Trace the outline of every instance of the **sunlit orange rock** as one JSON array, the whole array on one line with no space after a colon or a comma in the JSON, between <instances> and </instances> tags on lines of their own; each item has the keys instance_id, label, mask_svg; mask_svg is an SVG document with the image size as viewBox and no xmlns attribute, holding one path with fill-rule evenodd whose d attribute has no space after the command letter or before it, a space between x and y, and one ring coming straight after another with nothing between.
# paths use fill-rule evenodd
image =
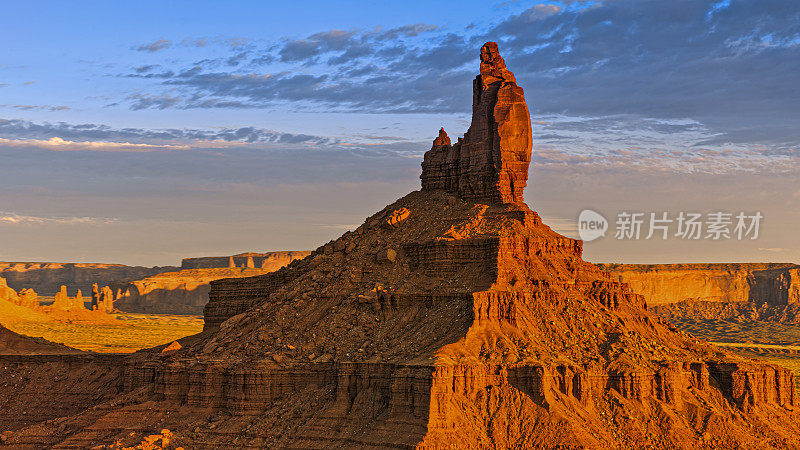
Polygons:
<instances>
[{"instance_id":1,"label":"sunlit orange rock","mask_svg":"<svg viewBox=\"0 0 800 450\"><path fill-rule=\"evenodd\" d=\"M488 42L481 48L480 73L473 82L473 105L472 122L463 139L451 146L449 138L442 128L431 149L425 155L422 165L423 171L421 177L423 190L441 189L454 194L465 200L494 204L523 202L523 189L527 186L528 169L531 157L532 136L529 113L522 88L517 86L515 76L507 69L495 42Z\"/></svg>"},{"instance_id":2,"label":"sunlit orange rock","mask_svg":"<svg viewBox=\"0 0 800 450\"><path fill-rule=\"evenodd\" d=\"M473 121L463 141L450 147L442 134L423 162L422 190L409 193L366 219L362 225L276 271L259 276L211 281L203 333L181 340L181 348L165 354L158 348L133 354L126 363L119 399L65 419L63 430L43 426L14 433L10 443L44 447L62 444L77 447L116 442L130 435L147 437L167 426L171 443L204 447L313 448L800 448L800 434L793 374L789 370L740 357L680 332L647 309L644 299L617 278L582 259L582 242L554 233L521 199L531 155L530 123L522 91L492 42L481 48L481 75L475 80ZM396 227L382 225L399 210L410 210L410 216Z\"/></svg>"}]
</instances>

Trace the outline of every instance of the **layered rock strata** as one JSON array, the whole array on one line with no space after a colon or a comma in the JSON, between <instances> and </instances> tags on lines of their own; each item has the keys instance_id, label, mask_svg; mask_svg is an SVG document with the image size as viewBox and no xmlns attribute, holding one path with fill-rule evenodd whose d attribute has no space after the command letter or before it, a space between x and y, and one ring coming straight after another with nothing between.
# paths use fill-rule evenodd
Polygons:
<instances>
[{"instance_id":1,"label":"layered rock strata","mask_svg":"<svg viewBox=\"0 0 800 450\"><path fill-rule=\"evenodd\" d=\"M224 268L259 268L271 271L276 270L288 264L296 259L301 259L309 255L310 251L277 251L275 252L258 253L252 252L239 254L231 256L189 258L182 259L181 269L201 269ZM250 260L252 260L252 267L248 265Z\"/></svg>"},{"instance_id":2,"label":"layered rock strata","mask_svg":"<svg viewBox=\"0 0 800 450\"><path fill-rule=\"evenodd\" d=\"M209 300L210 283L220 279L236 279L261 275L272 272L271 268L266 269L250 267L234 268L198 269L187 269L176 272L163 273L152 277L125 283L114 284L113 288L121 293L114 304L121 311L154 314L183 314L198 315L202 314L205 306Z\"/></svg>"},{"instance_id":3,"label":"layered rock strata","mask_svg":"<svg viewBox=\"0 0 800 450\"><path fill-rule=\"evenodd\" d=\"M532 137L529 113L522 88L517 85L515 77L507 68L495 44L490 43L481 48L480 73L473 82L473 111L471 125L465 136L452 146L445 131L441 130L430 151L425 154L421 178L423 190L444 190L466 200L493 204L522 202L523 191L526 186L531 153Z\"/></svg>"},{"instance_id":4,"label":"layered rock strata","mask_svg":"<svg viewBox=\"0 0 800 450\"><path fill-rule=\"evenodd\" d=\"M617 264L600 264L602 268L630 285L633 291L644 296L647 304L664 316L703 319L729 319L738 317L745 319L800 323L800 266L789 263L727 263L723 264L663 264L659 265Z\"/></svg>"},{"instance_id":5,"label":"layered rock strata","mask_svg":"<svg viewBox=\"0 0 800 450\"><path fill-rule=\"evenodd\" d=\"M774 305L800 303L800 266L789 263L722 263L718 264L599 264L601 268L611 273L630 285L632 290L644 296L648 304L653 306L666 303L675 303L687 300L695 300L715 302L745 302L766 303Z\"/></svg>"},{"instance_id":6,"label":"layered rock strata","mask_svg":"<svg viewBox=\"0 0 800 450\"><path fill-rule=\"evenodd\" d=\"M7 438L11 444L85 447L150 434L162 428L173 431L175 444L197 447L284 448L779 448L800 447L793 374L788 370L738 357L682 333L646 309L644 298L619 280L582 259L582 242L556 234L522 200L519 166L502 164L511 152L502 141L504 130L481 139L479 130L513 116L505 129L530 130L530 118L518 114L502 115L501 100L491 101L494 90L522 96L498 54L496 44L487 43L481 51L480 88L474 114L464 166L436 166L430 151L424 164L423 190L409 194L367 219L361 226L274 273L254 277L212 281L204 333L129 358L124 377L124 394L112 405L98 406L68 420L69 433L44 433L29 428ZM516 162L531 159L529 144Z\"/></svg>"}]
</instances>

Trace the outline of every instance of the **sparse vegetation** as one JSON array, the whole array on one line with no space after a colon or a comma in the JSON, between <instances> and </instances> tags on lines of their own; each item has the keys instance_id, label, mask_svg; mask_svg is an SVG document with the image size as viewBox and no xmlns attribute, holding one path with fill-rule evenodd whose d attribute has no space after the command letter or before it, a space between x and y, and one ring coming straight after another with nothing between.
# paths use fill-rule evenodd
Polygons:
<instances>
[{"instance_id":1,"label":"sparse vegetation","mask_svg":"<svg viewBox=\"0 0 800 450\"><path fill-rule=\"evenodd\" d=\"M671 322L679 328L700 338L726 348L740 355L757 359L780 365L793 371L796 375L795 384L800 394L800 371L800 325L750 320L746 321L736 320L706 319L671 319Z\"/></svg>"},{"instance_id":2,"label":"sparse vegetation","mask_svg":"<svg viewBox=\"0 0 800 450\"><path fill-rule=\"evenodd\" d=\"M166 343L200 332L203 326L203 318L195 316L129 314L114 314L117 320L111 320L100 323L76 320L59 321L55 320L6 320L0 316L0 322L13 331L26 336L41 337L49 341L59 343L82 350L104 353L128 353Z\"/></svg>"}]
</instances>

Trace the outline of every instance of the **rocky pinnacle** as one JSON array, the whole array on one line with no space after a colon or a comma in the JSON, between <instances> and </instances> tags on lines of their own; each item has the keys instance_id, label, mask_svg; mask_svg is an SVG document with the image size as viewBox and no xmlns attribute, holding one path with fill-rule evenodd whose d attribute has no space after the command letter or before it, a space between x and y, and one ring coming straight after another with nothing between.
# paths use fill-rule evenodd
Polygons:
<instances>
[{"instance_id":1,"label":"rocky pinnacle","mask_svg":"<svg viewBox=\"0 0 800 450\"><path fill-rule=\"evenodd\" d=\"M523 191L527 183L528 168L531 159L532 137L530 117L522 88L517 85L513 73L508 70L495 42L487 42L480 50L480 74L474 79L472 121L466 135L453 146L442 128L430 151L425 154L422 165L423 171L421 177L423 190L445 190L463 199L490 204L523 203Z\"/></svg>"}]
</instances>

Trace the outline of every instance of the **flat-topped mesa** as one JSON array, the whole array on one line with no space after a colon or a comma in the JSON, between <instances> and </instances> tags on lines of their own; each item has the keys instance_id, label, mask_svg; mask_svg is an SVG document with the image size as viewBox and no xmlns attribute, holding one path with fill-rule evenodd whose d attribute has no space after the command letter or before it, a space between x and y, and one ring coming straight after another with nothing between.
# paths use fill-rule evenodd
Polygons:
<instances>
[{"instance_id":1,"label":"flat-topped mesa","mask_svg":"<svg viewBox=\"0 0 800 450\"><path fill-rule=\"evenodd\" d=\"M423 190L444 190L467 200L492 204L523 203L523 191L527 183L528 168L531 159L532 135L529 111L525 101L523 89L517 85L513 73L507 69L495 42L487 42L481 49L480 73L473 82L473 110L471 126L463 138L453 146L443 128L424 157L421 179Z\"/></svg>"}]
</instances>

